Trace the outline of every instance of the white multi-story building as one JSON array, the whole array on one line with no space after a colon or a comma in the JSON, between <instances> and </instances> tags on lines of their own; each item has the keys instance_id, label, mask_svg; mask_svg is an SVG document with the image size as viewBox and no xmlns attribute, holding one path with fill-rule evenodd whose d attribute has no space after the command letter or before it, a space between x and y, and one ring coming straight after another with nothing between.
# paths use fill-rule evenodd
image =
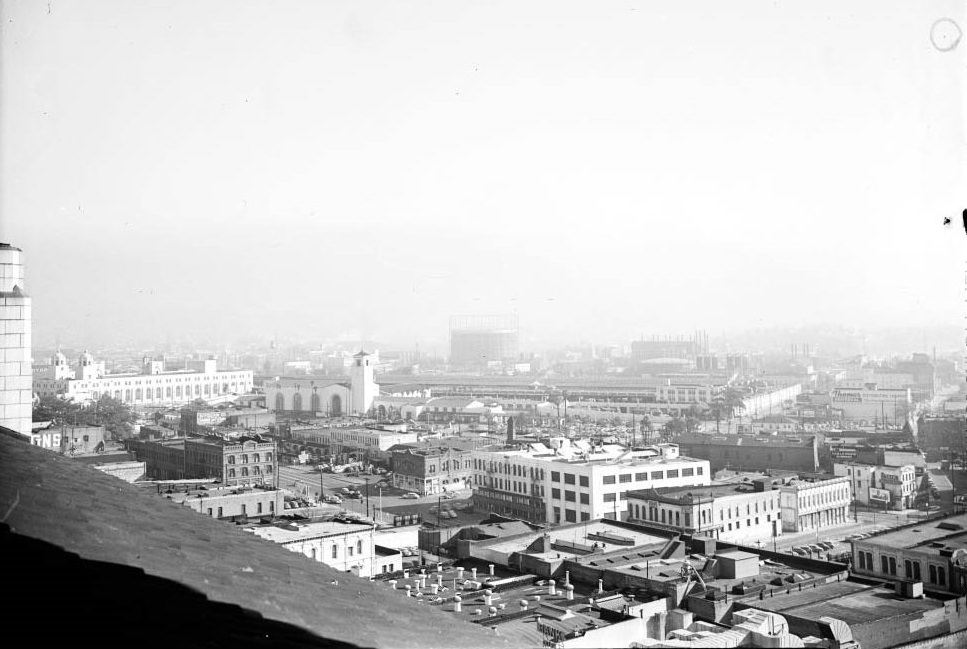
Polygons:
<instances>
[{"instance_id":1,"label":"white multi-story building","mask_svg":"<svg viewBox=\"0 0 967 649\"><path fill-rule=\"evenodd\" d=\"M164 370L164 362L148 358L143 359L142 373L106 374L103 363L96 362L91 354L85 351L79 358L77 368L72 370L66 367L66 359L58 352L49 371L34 378L33 389L38 396L55 396L82 404L96 401L103 396L108 396L133 406L162 406L186 404L198 399L209 401L219 401L250 392L253 386L253 373L249 370L218 370L214 360L195 361L186 369L170 371Z\"/></svg>"},{"instance_id":2,"label":"white multi-story building","mask_svg":"<svg viewBox=\"0 0 967 649\"><path fill-rule=\"evenodd\" d=\"M0 243L0 425L26 436L31 435L32 421L31 306L31 299L25 292L23 254L21 250L6 243Z\"/></svg>"},{"instance_id":3,"label":"white multi-story building","mask_svg":"<svg viewBox=\"0 0 967 649\"><path fill-rule=\"evenodd\" d=\"M797 532L820 529L834 525L845 523L849 520L849 510L852 500L852 492L849 476L831 476L823 478L800 478L792 480L780 487L783 529L788 532Z\"/></svg>"},{"instance_id":4,"label":"white multi-story building","mask_svg":"<svg viewBox=\"0 0 967 649\"><path fill-rule=\"evenodd\" d=\"M471 455L474 509L479 512L490 511L540 523L563 524L603 518L624 519L628 517L627 493L632 490L709 484L709 461L680 456L676 444L664 444L633 452L619 445L594 446L588 441L572 442L564 438L553 438L548 446L541 443L476 450Z\"/></svg>"}]
</instances>

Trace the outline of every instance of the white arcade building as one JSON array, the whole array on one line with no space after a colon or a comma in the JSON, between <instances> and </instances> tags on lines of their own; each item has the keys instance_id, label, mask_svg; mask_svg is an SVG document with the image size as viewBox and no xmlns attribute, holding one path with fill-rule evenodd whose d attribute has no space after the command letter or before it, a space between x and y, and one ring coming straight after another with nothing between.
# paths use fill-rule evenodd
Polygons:
<instances>
[{"instance_id":1,"label":"white arcade building","mask_svg":"<svg viewBox=\"0 0 967 649\"><path fill-rule=\"evenodd\" d=\"M288 377L278 377L264 385L266 407L277 412L303 412L326 416L363 415L369 412L379 392L379 386L375 381L374 370L371 355L364 351L360 351L353 356L349 380L310 376Z\"/></svg>"},{"instance_id":2,"label":"white arcade building","mask_svg":"<svg viewBox=\"0 0 967 649\"><path fill-rule=\"evenodd\" d=\"M51 366L34 374L33 389L37 397L55 396L81 403L96 401L102 396L109 396L135 406L187 404L197 399L208 401L220 401L251 392L253 387L253 373L249 370L217 370L215 359L191 361L188 368L171 371L165 370L163 361L144 357L141 373L107 374L103 362L96 362L91 354L86 351L80 355L76 368L71 368L65 356L59 352L53 357Z\"/></svg>"}]
</instances>

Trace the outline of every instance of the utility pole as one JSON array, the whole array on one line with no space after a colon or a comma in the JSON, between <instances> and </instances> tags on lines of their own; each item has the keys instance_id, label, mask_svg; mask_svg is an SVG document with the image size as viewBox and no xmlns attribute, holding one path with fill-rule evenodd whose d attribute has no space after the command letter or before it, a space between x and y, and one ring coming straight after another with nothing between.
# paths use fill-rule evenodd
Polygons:
<instances>
[{"instance_id":1,"label":"utility pole","mask_svg":"<svg viewBox=\"0 0 967 649\"><path fill-rule=\"evenodd\" d=\"M366 514L368 518L370 514L369 491L369 477L365 478L366 498Z\"/></svg>"}]
</instances>

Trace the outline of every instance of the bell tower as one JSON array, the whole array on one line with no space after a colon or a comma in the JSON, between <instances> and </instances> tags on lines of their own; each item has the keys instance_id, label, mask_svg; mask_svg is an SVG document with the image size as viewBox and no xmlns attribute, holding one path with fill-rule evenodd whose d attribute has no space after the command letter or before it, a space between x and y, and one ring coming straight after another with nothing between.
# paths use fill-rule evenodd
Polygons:
<instances>
[{"instance_id":1,"label":"bell tower","mask_svg":"<svg viewBox=\"0 0 967 649\"><path fill-rule=\"evenodd\" d=\"M350 413L357 415L363 415L369 411L378 393L378 387L375 381L371 354L361 350L354 355L350 373L351 385L351 400Z\"/></svg>"}]
</instances>

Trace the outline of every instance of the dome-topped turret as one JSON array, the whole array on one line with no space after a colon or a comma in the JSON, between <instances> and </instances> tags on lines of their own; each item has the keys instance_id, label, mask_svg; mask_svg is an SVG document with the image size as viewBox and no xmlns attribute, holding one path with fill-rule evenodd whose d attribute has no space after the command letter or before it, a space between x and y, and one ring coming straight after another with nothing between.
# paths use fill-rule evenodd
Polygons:
<instances>
[{"instance_id":1,"label":"dome-topped turret","mask_svg":"<svg viewBox=\"0 0 967 649\"><path fill-rule=\"evenodd\" d=\"M89 365L93 364L94 358L92 354L86 349L80 356L79 361L82 366Z\"/></svg>"},{"instance_id":2,"label":"dome-topped turret","mask_svg":"<svg viewBox=\"0 0 967 649\"><path fill-rule=\"evenodd\" d=\"M56 366L63 366L68 365L68 359L59 349L52 358L52 364Z\"/></svg>"}]
</instances>

